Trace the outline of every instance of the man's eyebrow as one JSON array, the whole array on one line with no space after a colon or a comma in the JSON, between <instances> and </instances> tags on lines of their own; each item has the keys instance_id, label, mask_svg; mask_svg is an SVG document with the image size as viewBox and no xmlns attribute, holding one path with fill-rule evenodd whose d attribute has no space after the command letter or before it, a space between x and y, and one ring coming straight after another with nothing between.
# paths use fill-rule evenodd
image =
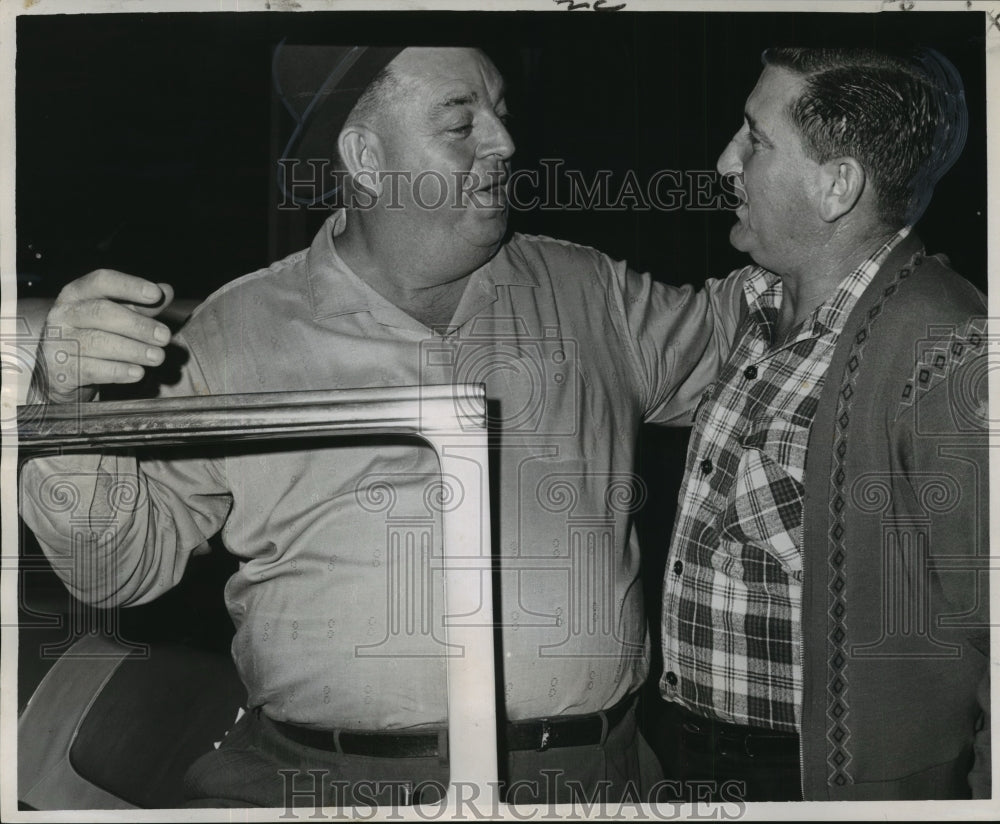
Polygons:
<instances>
[{"instance_id":1,"label":"man's eyebrow","mask_svg":"<svg viewBox=\"0 0 1000 824\"><path fill-rule=\"evenodd\" d=\"M767 134L759 126L759 125L753 116L746 109L744 112L744 117L751 131L752 131L757 135L766 139L767 139Z\"/></svg>"},{"instance_id":2,"label":"man's eyebrow","mask_svg":"<svg viewBox=\"0 0 1000 824\"><path fill-rule=\"evenodd\" d=\"M474 90L467 93L456 94L434 104L431 111L432 117L438 117L442 116L449 111L459 107L473 105L479 101L479 93ZM505 94L505 88L502 83L498 89L497 98L498 104L504 102Z\"/></svg>"},{"instance_id":3,"label":"man's eyebrow","mask_svg":"<svg viewBox=\"0 0 1000 824\"><path fill-rule=\"evenodd\" d=\"M432 111L432 115L436 116L441 115L454 108L475 104L479 100L479 96L476 91L472 91L464 94L456 94L434 104Z\"/></svg>"}]
</instances>

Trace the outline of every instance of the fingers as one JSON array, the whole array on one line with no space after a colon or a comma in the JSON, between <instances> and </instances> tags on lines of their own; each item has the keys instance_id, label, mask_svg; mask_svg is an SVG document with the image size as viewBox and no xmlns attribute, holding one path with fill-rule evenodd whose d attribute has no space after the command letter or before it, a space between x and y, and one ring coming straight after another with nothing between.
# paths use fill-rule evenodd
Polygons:
<instances>
[{"instance_id":1,"label":"fingers","mask_svg":"<svg viewBox=\"0 0 1000 824\"><path fill-rule=\"evenodd\" d=\"M128 304L132 310L148 317L154 317L158 315L166 309L171 304L174 297L174 291L171 285L166 283L158 283L157 285L161 292L161 299L150 307L132 303Z\"/></svg>"},{"instance_id":2,"label":"fingers","mask_svg":"<svg viewBox=\"0 0 1000 824\"><path fill-rule=\"evenodd\" d=\"M145 367L161 365L165 357L164 347L135 339L97 329L80 329L76 337L81 357L99 360L119 361Z\"/></svg>"},{"instance_id":3,"label":"fingers","mask_svg":"<svg viewBox=\"0 0 1000 824\"><path fill-rule=\"evenodd\" d=\"M91 272L69 283L62 291L58 299L70 302L77 302L98 299L108 299L142 305L155 305L163 301L163 292L160 286L145 279L109 269L100 269Z\"/></svg>"},{"instance_id":4,"label":"fingers","mask_svg":"<svg viewBox=\"0 0 1000 824\"><path fill-rule=\"evenodd\" d=\"M87 400L78 394L81 387L95 387L99 385L136 383L145 376L144 368L135 364L80 356L54 370L50 369L36 371L36 380L48 399L60 403L76 400Z\"/></svg>"},{"instance_id":5,"label":"fingers","mask_svg":"<svg viewBox=\"0 0 1000 824\"><path fill-rule=\"evenodd\" d=\"M141 380L147 368L160 365L165 359L165 346L170 342L170 328L154 318L173 300L173 290L169 284L160 284L113 270L96 270L70 283L61 291L49 313L39 352L40 364L50 379L49 394L53 400L72 398L80 387L110 383L131 383Z\"/></svg>"},{"instance_id":6,"label":"fingers","mask_svg":"<svg viewBox=\"0 0 1000 824\"><path fill-rule=\"evenodd\" d=\"M145 369L137 364L86 357L80 357L80 370L81 384L86 385L115 384L125 384L138 382L145 374Z\"/></svg>"},{"instance_id":7,"label":"fingers","mask_svg":"<svg viewBox=\"0 0 1000 824\"><path fill-rule=\"evenodd\" d=\"M98 351L86 353L101 357L113 356L113 351L104 348L111 339L119 339L124 347L127 340L153 346L163 346L170 340L170 329L166 325L136 311L128 306L105 299L92 299L70 303L63 306L55 319L50 312L50 322L54 320L66 329L84 331L93 330L107 334L89 336L87 340L80 340L81 346L95 344L101 347ZM125 360L129 358L115 358Z\"/></svg>"}]
</instances>

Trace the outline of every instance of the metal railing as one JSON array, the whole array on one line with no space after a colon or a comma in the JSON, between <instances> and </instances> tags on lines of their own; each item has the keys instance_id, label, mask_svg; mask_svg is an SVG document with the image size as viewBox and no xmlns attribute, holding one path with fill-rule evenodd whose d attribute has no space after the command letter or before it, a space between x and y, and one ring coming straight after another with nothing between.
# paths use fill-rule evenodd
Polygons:
<instances>
[{"instance_id":1,"label":"metal railing","mask_svg":"<svg viewBox=\"0 0 1000 824\"><path fill-rule=\"evenodd\" d=\"M442 507L446 642L458 652L447 657L449 802L456 801L456 788L474 788L478 798L493 807L497 790L497 723L494 662L491 537L489 503L485 391L481 385L456 385L268 393L84 403L75 405L23 406L18 408L19 465L37 454L105 450L115 448L287 438L335 437L380 434L408 434L423 440L436 454L442 475L454 478L466 493L454 507Z\"/></svg>"}]
</instances>

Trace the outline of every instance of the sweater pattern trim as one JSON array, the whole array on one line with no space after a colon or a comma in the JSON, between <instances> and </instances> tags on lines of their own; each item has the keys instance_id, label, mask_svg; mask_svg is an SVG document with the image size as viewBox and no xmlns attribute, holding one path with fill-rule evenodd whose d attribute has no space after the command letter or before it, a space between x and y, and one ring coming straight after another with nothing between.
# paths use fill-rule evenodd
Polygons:
<instances>
[{"instance_id":1,"label":"sweater pattern trim","mask_svg":"<svg viewBox=\"0 0 1000 824\"><path fill-rule=\"evenodd\" d=\"M863 324L855 333L837 397L831 485L827 575L828 611L828 645L831 653L828 657L826 695L827 780L829 785L840 787L853 784L850 717L847 620L848 614L848 582L847 555L843 540L847 530L844 521L847 500L844 487L847 476L846 462L852 401L863 355L872 327L881 315L886 303L896 291L900 283L910 275L912 270L909 264L899 270L867 313ZM920 264L919 256L912 263Z\"/></svg>"}]
</instances>

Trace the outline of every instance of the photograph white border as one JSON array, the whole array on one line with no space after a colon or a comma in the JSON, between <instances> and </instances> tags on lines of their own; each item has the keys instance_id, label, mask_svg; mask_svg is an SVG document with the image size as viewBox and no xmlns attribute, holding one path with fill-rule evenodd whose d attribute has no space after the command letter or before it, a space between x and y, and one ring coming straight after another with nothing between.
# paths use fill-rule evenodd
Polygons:
<instances>
[{"instance_id":1,"label":"photograph white border","mask_svg":"<svg viewBox=\"0 0 1000 824\"><path fill-rule=\"evenodd\" d=\"M553 0L486 0L482 2L406 2L402 0L232 0L215 2L183 0L5 0L0 6L0 105L4 116L0 118L0 277L3 287L0 297L1 334L13 332L7 327L16 318L16 218L14 205L15 145L14 92L17 18L22 15L183 12L268 12L456 10L488 13L492 11L557 11L562 7ZM281 810L157 810L28 812L17 810L15 741L17 721L17 581L16 432L4 430L0 471L2 571L0 586L0 819L7 821L219 821L322 820L304 808L294 817L277 818ZM819 2L796 0L709 0L702 2L671 0L627 0L628 11L681 11L915 13L934 11L982 14L986 37L988 216L988 256L989 308L991 319L1000 315L1000 138L1000 0L904 0L898 3L875 0L827 0ZM742 818L749 820L834 819L877 818L899 820L914 818L992 820L1000 818L1000 770L993 760L993 801L776 803L749 804ZM536 817L551 821L580 811L567 806L499 809L503 819L523 820ZM18 376L5 373L0 399L4 420L10 420L18 393ZM1000 431L991 431L991 478L1000 477ZM658 820L664 811L625 805L622 817ZM992 613L996 615L1000 597L1000 564L990 572ZM991 407L996 408L1000 394L1000 371L993 367L990 374ZM1000 658L1000 632L991 637L991 667L995 674ZM414 809L403 809L395 820L428 821ZM1000 547L1000 517L991 522L991 547ZM1000 484L991 489L991 512L999 513ZM695 813L705 818L709 810L676 808L676 819ZM998 705L1000 679L992 678L992 706ZM360 817L373 818L371 810L359 810ZM993 739L999 726L994 713Z\"/></svg>"}]
</instances>

